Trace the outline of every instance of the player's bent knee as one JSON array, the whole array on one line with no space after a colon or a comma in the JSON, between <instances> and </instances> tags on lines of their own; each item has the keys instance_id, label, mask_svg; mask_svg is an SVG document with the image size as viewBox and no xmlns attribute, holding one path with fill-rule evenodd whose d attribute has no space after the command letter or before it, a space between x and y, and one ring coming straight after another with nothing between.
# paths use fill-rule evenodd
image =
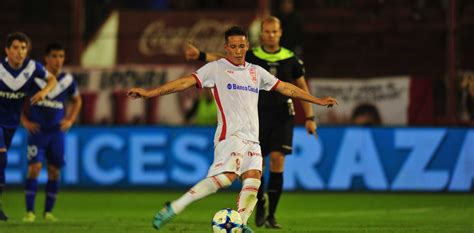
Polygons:
<instances>
[{"instance_id":1,"label":"player's bent knee","mask_svg":"<svg viewBox=\"0 0 474 233\"><path fill-rule=\"evenodd\" d=\"M60 174L60 173L58 170L57 172L49 173L48 174L48 179L51 180L59 180Z\"/></svg>"},{"instance_id":2,"label":"player's bent knee","mask_svg":"<svg viewBox=\"0 0 474 233\"><path fill-rule=\"evenodd\" d=\"M232 182L225 174L221 174L210 177L213 182L217 185L217 187L216 192L219 189L226 188L230 186L231 186Z\"/></svg>"},{"instance_id":3,"label":"player's bent knee","mask_svg":"<svg viewBox=\"0 0 474 233\"><path fill-rule=\"evenodd\" d=\"M247 171L241 175L242 179L252 178L259 179L260 181L261 177L261 171L257 170L251 170Z\"/></svg>"},{"instance_id":4,"label":"player's bent knee","mask_svg":"<svg viewBox=\"0 0 474 233\"><path fill-rule=\"evenodd\" d=\"M48 179L53 180L58 180L60 176L60 169L54 166L50 165L48 167Z\"/></svg>"},{"instance_id":5,"label":"player's bent knee","mask_svg":"<svg viewBox=\"0 0 474 233\"><path fill-rule=\"evenodd\" d=\"M5 148L0 148L0 153L5 152L7 152L7 149Z\"/></svg>"},{"instance_id":6,"label":"player's bent knee","mask_svg":"<svg viewBox=\"0 0 474 233\"><path fill-rule=\"evenodd\" d=\"M229 179L231 183L237 178L237 175L235 173L229 172L225 172L221 174L224 175Z\"/></svg>"},{"instance_id":7,"label":"player's bent knee","mask_svg":"<svg viewBox=\"0 0 474 233\"><path fill-rule=\"evenodd\" d=\"M42 168L42 164L40 163L33 163L35 164L30 164L28 167L28 178L32 178L34 179L38 178Z\"/></svg>"},{"instance_id":8,"label":"player's bent knee","mask_svg":"<svg viewBox=\"0 0 474 233\"><path fill-rule=\"evenodd\" d=\"M281 164L274 164L270 166L270 172L283 172L284 168L284 163L279 163Z\"/></svg>"},{"instance_id":9,"label":"player's bent knee","mask_svg":"<svg viewBox=\"0 0 474 233\"><path fill-rule=\"evenodd\" d=\"M283 163L285 159L285 155L281 152L272 152L270 155L270 164L279 163Z\"/></svg>"},{"instance_id":10,"label":"player's bent knee","mask_svg":"<svg viewBox=\"0 0 474 233\"><path fill-rule=\"evenodd\" d=\"M285 157L283 153L279 152L277 153L272 153L270 159L270 171L273 172L283 172L284 166Z\"/></svg>"}]
</instances>

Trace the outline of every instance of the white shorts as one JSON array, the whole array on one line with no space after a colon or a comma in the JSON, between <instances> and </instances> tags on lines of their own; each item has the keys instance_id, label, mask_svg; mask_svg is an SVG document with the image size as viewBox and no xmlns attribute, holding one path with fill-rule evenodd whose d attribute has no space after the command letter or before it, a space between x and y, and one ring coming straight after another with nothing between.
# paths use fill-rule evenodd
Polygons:
<instances>
[{"instance_id":1,"label":"white shorts","mask_svg":"<svg viewBox=\"0 0 474 233\"><path fill-rule=\"evenodd\" d=\"M236 174L239 176L247 171L252 170L257 170L262 171L262 161L261 150L260 145L256 142L251 141L239 138L240 137L232 136L220 142L215 146L214 157L214 161L209 169L208 173L208 177L213 176L220 174L224 172L231 172Z\"/></svg>"}]
</instances>

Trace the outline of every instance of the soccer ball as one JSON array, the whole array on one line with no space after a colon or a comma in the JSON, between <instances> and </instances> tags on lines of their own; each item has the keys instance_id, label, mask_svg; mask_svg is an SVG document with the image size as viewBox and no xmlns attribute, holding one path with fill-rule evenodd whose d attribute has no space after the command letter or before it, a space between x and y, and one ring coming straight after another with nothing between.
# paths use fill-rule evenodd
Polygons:
<instances>
[{"instance_id":1,"label":"soccer ball","mask_svg":"<svg viewBox=\"0 0 474 233\"><path fill-rule=\"evenodd\" d=\"M213 233L241 233L242 231L242 220L240 214L236 211L229 208L224 209L220 210L214 215L212 222Z\"/></svg>"}]
</instances>

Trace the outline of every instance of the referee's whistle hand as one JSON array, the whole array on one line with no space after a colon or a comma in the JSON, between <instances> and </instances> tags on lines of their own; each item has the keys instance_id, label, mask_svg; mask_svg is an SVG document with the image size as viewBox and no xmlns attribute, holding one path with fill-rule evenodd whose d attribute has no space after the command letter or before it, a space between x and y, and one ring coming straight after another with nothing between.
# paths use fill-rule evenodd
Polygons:
<instances>
[{"instance_id":1,"label":"referee's whistle hand","mask_svg":"<svg viewBox=\"0 0 474 233\"><path fill-rule=\"evenodd\" d=\"M198 60L199 56L199 52L200 52L192 43L188 42L184 44L184 52L186 60Z\"/></svg>"},{"instance_id":2,"label":"referee's whistle hand","mask_svg":"<svg viewBox=\"0 0 474 233\"><path fill-rule=\"evenodd\" d=\"M144 98L148 97L146 95L146 90L145 90L141 88L134 88L130 89L127 93L127 96L130 98L135 99L140 98Z\"/></svg>"},{"instance_id":3,"label":"referee's whistle hand","mask_svg":"<svg viewBox=\"0 0 474 233\"><path fill-rule=\"evenodd\" d=\"M323 101L322 105L325 106L327 106L329 108L333 107L334 105L338 105L338 103L336 99L332 97L325 97L321 100Z\"/></svg>"}]
</instances>

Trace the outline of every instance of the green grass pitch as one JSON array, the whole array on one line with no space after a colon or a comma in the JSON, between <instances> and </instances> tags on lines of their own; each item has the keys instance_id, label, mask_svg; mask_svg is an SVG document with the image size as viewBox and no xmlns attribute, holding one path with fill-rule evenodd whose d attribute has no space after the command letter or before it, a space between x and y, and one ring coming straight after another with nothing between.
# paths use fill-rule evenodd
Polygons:
<instances>
[{"instance_id":1,"label":"green grass pitch","mask_svg":"<svg viewBox=\"0 0 474 233\"><path fill-rule=\"evenodd\" d=\"M285 229L279 230L271 230L263 228L256 228L253 224L254 216L251 216L251 224L256 232L269 232L273 233L288 232L368 232L372 233L387 232L453 232L474 233L474 194L386 193L296 193L286 192L282 197L276 217ZM235 208L237 191L221 192L193 204L175 219L158 232L151 227L152 216L161 206L164 201L178 198L184 192L146 191L116 191L112 192L102 191L95 192L85 191L64 191L59 194L54 213L61 221L54 223L43 222L41 215L43 207L44 193L40 192L37 199L37 222L28 224L20 221L24 214L24 192L8 190L4 194L4 209L11 219L7 222L0 222L0 233L79 233L166 232L212 232L210 222L214 213L218 210L225 207Z\"/></svg>"}]
</instances>

